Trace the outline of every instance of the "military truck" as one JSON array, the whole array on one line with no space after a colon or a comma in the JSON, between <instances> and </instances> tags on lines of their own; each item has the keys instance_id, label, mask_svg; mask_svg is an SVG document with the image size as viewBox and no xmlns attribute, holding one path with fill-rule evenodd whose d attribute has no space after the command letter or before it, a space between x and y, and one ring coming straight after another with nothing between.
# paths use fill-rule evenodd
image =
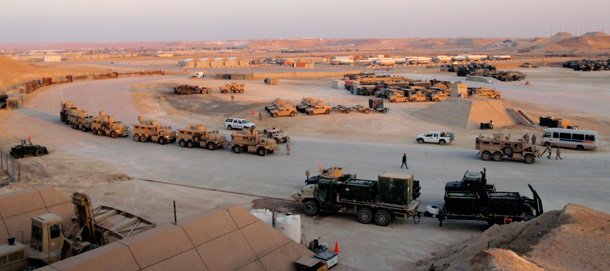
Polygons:
<instances>
[{"instance_id":1,"label":"military truck","mask_svg":"<svg viewBox=\"0 0 610 271\"><path fill-rule=\"evenodd\" d=\"M284 134L284 131L281 129L270 129L268 130L266 129L262 131L257 131L266 138L272 139L276 141L277 144L284 143L290 141L290 137Z\"/></svg>"},{"instance_id":2,"label":"military truck","mask_svg":"<svg viewBox=\"0 0 610 271\"><path fill-rule=\"evenodd\" d=\"M437 92L432 93L430 97L430 100L436 102L443 101L449 98L449 96L445 93L447 92L441 91L435 91Z\"/></svg>"},{"instance_id":3,"label":"military truck","mask_svg":"<svg viewBox=\"0 0 610 271\"><path fill-rule=\"evenodd\" d=\"M155 227L156 224L127 212L105 206L100 206L94 209L91 206L91 199L83 193L73 193L72 202L75 206L76 213L74 225L68 229L64 227L62 217L52 213L47 213L31 218L31 244L23 244L16 241L14 237L8 237L8 243L0 245L0 270L6 271L33 270L100 247L110 243L116 240L120 240L143 232Z\"/></svg>"},{"instance_id":4,"label":"military truck","mask_svg":"<svg viewBox=\"0 0 610 271\"><path fill-rule=\"evenodd\" d=\"M176 141L176 131L172 131L170 126L164 126L160 125L157 121L151 120L144 120L143 115L138 117L139 124L134 124L133 135L134 141L146 142L150 141L157 142L162 145L168 142L173 143Z\"/></svg>"},{"instance_id":5,"label":"military truck","mask_svg":"<svg viewBox=\"0 0 610 271\"><path fill-rule=\"evenodd\" d=\"M396 92L392 92L388 98L388 101L394 103L403 102L407 102L411 100L407 97L401 94Z\"/></svg>"},{"instance_id":6,"label":"military truck","mask_svg":"<svg viewBox=\"0 0 610 271\"><path fill-rule=\"evenodd\" d=\"M389 112L389 108L384 107L383 100L384 99L369 99L369 108L377 112L384 113L384 114Z\"/></svg>"},{"instance_id":7,"label":"military truck","mask_svg":"<svg viewBox=\"0 0 610 271\"><path fill-rule=\"evenodd\" d=\"M68 125L73 126L74 120L78 117L81 110L81 108L77 106L71 106L67 111L65 117L65 124Z\"/></svg>"},{"instance_id":8,"label":"military truck","mask_svg":"<svg viewBox=\"0 0 610 271\"><path fill-rule=\"evenodd\" d=\"M76 110L77 107L70 101L65 102L61 101L60 120L65 123L67 123L67 121L68 115L71 110Z\"/></svg>"},{"instance_id":9,"label":"military truck","mask_svg":"<svg viewBox=\"0 0 610 271\"><path fill-rule=\"evenodd\" d=\"M270 103L272 104L265 105L265 109L269 112L274 109L276 109L279 107L280 107L285 104L290 104L292 103L288 100L284 100L280 98L276 98Z\"/></svg>"},{"instance_id":10,"label":"military truck","mask_svg":"<svg viewBox=\"0 0 610 271\"><path fill-rule=\"evenodd\" d=\"M27 155L41 156L49 153L46 147L32 144L31 139L26 139L28 140L21 140L20 144L15 146L11 148L10 154L13 158L17 159L25 157Z\"/></svg>"},{"instance_id":11,"label":"military truck","mask_svg":"<svg viewBox=\"0 0 610 271\"><path fill-rule=\"evenodd\" d=\"M251 131L248 129L244 129L239 132L232 132L231 139L232 151L237 154L244 152L256 153L260 156L264 156L268 153L274 153L275 151L279 151L279 147L275 140L270 139L266 138L265 139L263 135L259 135L257 130Z\"/></svg>"},{"instance_id":12,"label":"military truck","mask_svg":"<svg viewBox=\"0 0 610 271\"><path fill-rule=\"evenodd\" d=\"M451 143L454 139L454 133L452 132L429 132L425 134L421 134L416 136L416 140L419 144L428 143L437 143L441 145L445 145L447 143Z\"/></svg>"},{"instance_id":13,"label":"military truck","mask_svg":"<svg viewBox=\"0 0 610 271\"><path fill-rule=\"evenodd\" d=\"M116 121L113 116L109 115L105 115L105 111L100 111L98 116L94 118L91 127L93 134L101 136L109 136L113 138L129 136L130 128L126 125L124 125L122 121Z\"/></svg>"},{"instance_id":14,"label":"military truck","mask_svg":"<svg viewBox=\"0 0 610 271\"><path fill-rule=\"evenodd\" d=\"M527 144L520 139L518 140L510 140L508 136L506 137L501 134L494 134L493 137L480 136L476 138L475 147L479 151L478 153L481 157L481 159L487 161L491 160L496 161L502 161L506 157L513 160L522 160L528 164L533 164L536 158L541 156L540 149L536 146Z\"/></svg>"},{"instance_id":15,"label":"military truck","mask_svg":"<svg viewBox=\"0 0 610 271\"><path fill-rule=\"evenodd\" d=\"M416 93L409 96L409 100L412 102L426 102L428 97L421 91L417 91Z\"/></svg>"},{"instance_id":16,"label":"military truck","mask_svg":"<svg viewBox=\"0 0 610 271\"><path fill-rule=\"evenodd\" d=\"M191 125L186 129L179 129L178 132L177 139L180 147L189 147L187 148L199 147L206 148L210 150L214 150L218 148L222 148L228 146L229 143L224 135L220 135L218 130L209 131L204 125L200 124L198 125Z\"/></svg>"},{"instance_id":17,"label":"military truck","mask_svg":"<svg viewBox=\"0 0 610 271\"><path fill-rule=\"evenodd\" d=\"M356 105L352 107L352 111L353 110L357 112L360 112L365 114L369 114L371 109L367 107L360 105Z\"/></svg>"},{"instance_id":18,"label":"military truck","mask_svg":"<svg viewBox=\"0 0 610 271\"><path fill-rule=\"evenodd\" d=\"M323 170L320 165L320 175L308 178L305 185L300 192L293 195L294 202L302 205L303 211L306 215L314 216L321 212L351 212L356 211L357 220L361 223L367 224L373 221L379 226L387 226L396 215L404 218L413 217L416 224L420 221L417 211L419 204L416 200L420 194L419 181L413 180L413 176L407 174L385 173L378 175L378 181L358 179L356 175L343 174L343 168L333 167Z\"/></svg>"},{"instance_id":19,"label":"military truck","mask_svg":"<svg viewBox=\"0 0 610 271\"><path fill-rule=\"evenodd\" d=\"M424 216L438 218L441 226L444 220L450 219L469 220L480 220L487 221L490 225L495 224L507 224L511 222L530 220L542 214L543 210L542 202L537 192L533 189L531 185L528 185L533 195L533 199L525 196L521 196L518 192L498 192L493 184L488 184L486 177L486 169L483 167L483 171L477 172L466 171L461 181L447 182L445 188L444 206L440 208L436 206L427 206Z\"/></svg>"},{"instance_id":20,"label":"military truck","mask_svg":"<svg viewBox=\"0 0 610 271\"><path fill-rule=\"evenodd\" d=\"M71 113L68 118L68 121L73 129L76 129L81 130L84 132L88 131L92 128L91 127L93 120L93 116L89 115L87 111L83 110L79 110L79 111L75 113Z\"/></svg>"},{"instance_id":21,"label":"military truck","mask_svg":"<svg viewBox=\"0 0 610 271\"><path fill-rule=\"evenodd\" d=\"M292 103L284 103L267 111L272 115L270 116L275 117L273 118L284 116L288 116L292 117L296 116L297 112L296 108L295 107Z\"/></svg>"},{"instance_id":22,"label":"military truck","mask_svg":"<svg viewBox=\"0 0 610 271\"><path fill-rule=\"evenodd\" d=\"M207 87L196 86L186 85L178 85L173 88L175 94L185 95L189 95L194 93L205 94L210 94L212 91L212 89Z\"/></svg>"},{"instance_id":23,"label":"military truck","mask_svg":"<svg viewBox=\"0 0 610 271\"><path fill-rule=\"evenodd\" d=\"M484 87L480 87L482 88L475 88L469 89L469 96L477 97L482 98L496 99L500 99L502 94L498 91L494 89L488 89Z\"/></svg>"},{"instance_id":24,"label":"military truck","mask_svg":"<svg viewBox=\"0 0 610 271\"><path fill-rule=\"evenodd\" d=\"M246 84L242 83L233 82L230 84L225 83L225 86L221 86L219 89L221 93L226 93L230 92L235 93L243 93L245 89L245 85Z\"/></svg>"}]
</instances>

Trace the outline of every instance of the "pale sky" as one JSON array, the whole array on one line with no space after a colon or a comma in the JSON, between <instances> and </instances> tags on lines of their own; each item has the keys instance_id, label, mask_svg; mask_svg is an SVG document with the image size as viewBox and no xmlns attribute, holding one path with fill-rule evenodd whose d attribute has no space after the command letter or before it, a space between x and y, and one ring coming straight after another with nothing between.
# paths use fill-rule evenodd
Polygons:
<instances>
[{"instance_id":1,"label":"pale sky","mask_svg":"<svg viewBox=\"0 0 610 271\"><path fill-rule=\"evenodd\" d=\"M365 1L359 0L181 0L176 1L166 0L0 0L0 43L17 42L102 42L157 41L214 41L218 40L296 38L302 37L333 38L483 37L546 37L561 30L578 34L610 28L610 0L376 0Z\"/></svg>"}]
</instances>

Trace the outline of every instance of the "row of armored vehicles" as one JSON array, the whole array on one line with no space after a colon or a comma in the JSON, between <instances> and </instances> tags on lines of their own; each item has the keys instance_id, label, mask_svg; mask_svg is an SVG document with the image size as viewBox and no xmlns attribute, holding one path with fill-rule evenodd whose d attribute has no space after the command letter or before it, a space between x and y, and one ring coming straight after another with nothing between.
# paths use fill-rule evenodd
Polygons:
<instances>
[{"instance_id":1,"label":"row of armored vehicles","mask_svg":"<svg viewBox=\"0 0 610 271\"><path fill-rule=\"evenodd\" d=\"M203 94L208 94L212 93L212 88L199 86L195 86L186 84L184 85L178 85L173 88L175 94L185 95L196 94L194 93ZM233 83L225 83L225 86L218 87L221 93L244 93L245 89L245 84L243 83L231 82Z\"/></svg>"},{"instance_id":2,"label":"row of armored vehicles","mask_svg":"<svg viewBox=\"0 0 610 271\"><path fill-rule=\"evenodd\" d=\"M228 141L224 135L220 135L218 130L209 130L203 125L191 125L187 128L174 131L171 126L161 125L158 121L145 119L139 115L137 124L133 124L133 131L131 131L134 141L139 142L156 142L162 144L178 142L179 146L188 148L199 147L213 150L230 146L233 153L250 152L263 156L279 150L278 144L288 142L290 138L283 135L283 131L278 129L259 131L251 127L231 134L231 142ZM92 117L84 110L70 102L61 103L60 119L66 124L85 132L90 131L97 135L106 135L114 138L129 136L130 130L128 126L101 111L99 116Z\"/></svg>"},{"instance_id":3,"label":"row of armored vehicles","mask_svg":"<svg viewBox=\"0 0 610 271\"><path fill-rule=\"evenodd\" d=\"M334 111L343 113L358 112L367 114L372 111L376 111L384 113L388 113L388 109L383 107L383 102L379 103L375 103L375 106L366 107L362 105L348 106L341 105L331 106L330 104L318 99L310 97L304 97L299 104L294 103L288 100L278 98L274 99L271 103L265 106L265 110L273 117L278 117L287 116L294 117L298 112L309 115L324 114L329 114Z\"/></svg>"}]
</instances>

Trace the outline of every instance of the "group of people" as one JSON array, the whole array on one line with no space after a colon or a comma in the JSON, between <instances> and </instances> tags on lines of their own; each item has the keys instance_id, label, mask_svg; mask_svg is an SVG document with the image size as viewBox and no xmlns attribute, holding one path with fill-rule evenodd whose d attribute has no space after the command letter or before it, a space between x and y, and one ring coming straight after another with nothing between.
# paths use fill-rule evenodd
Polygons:
<instances>
[{"instance_id":1,"label":"group of people","mask_svg":"<svg viewBox=\"0 0 610 271\"><path fill-rule=\"evenodd\" d=\"M527 144L529 144L530 140L530 137L528 133L527 133L522 137L522 141ZM532 145L536 145L536 136L534 133L531 138L531 143Z\"/></svg>"}]
</instances>

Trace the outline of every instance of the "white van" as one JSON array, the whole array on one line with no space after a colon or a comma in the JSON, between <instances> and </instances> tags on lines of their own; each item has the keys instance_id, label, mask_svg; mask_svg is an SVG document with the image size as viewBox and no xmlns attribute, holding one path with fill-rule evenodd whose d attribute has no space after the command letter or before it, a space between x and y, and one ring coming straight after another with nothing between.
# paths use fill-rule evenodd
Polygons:
<instances>
[{"instance_id":1,"label":"white van","mask_svg":"<svg viewBox=\"0 0 610 271\"><path fill-rule=\"evenodd\" d=\"M556 128L549 128L545 129L541 140L541 144L545 146L550 146L548 145L559 147L575 148L579 150L590 149L596 149L598 145L597 131L581 130L570 129Z\"/></svg>"}]
</instances>

